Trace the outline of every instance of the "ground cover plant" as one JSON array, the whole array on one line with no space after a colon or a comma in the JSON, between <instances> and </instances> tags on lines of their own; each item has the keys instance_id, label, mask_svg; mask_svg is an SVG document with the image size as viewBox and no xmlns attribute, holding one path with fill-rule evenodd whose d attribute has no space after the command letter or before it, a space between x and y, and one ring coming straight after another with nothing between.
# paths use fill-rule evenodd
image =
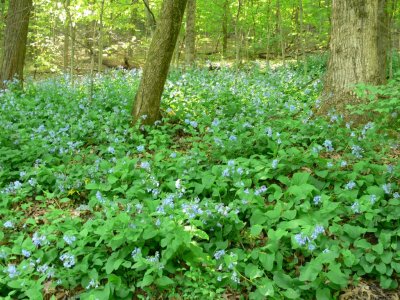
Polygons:
<instances>
[{"instance_id":1,"label":"ground cover plant","mask_svg":"<svg viewBox=\"0 0 400 300\"><path fill-rule=\"evenodd\" d=\"M399 146L396 131L386 125L397 120L399 98L392 82L386 91L394 101L383 107L386 111L369 111L370 115L388 113L388 119L382 118L357 126L334 113L324 116L314 115L320 103L322 63L318 61L308 65L307 76L300 65L267 70L254 65L245 70L225 68L212 72L202 68L172 73L167 82L162 101L163 120L154 127L130 126L130 105L141 75L136 71L116 71L95 78L91 98L88 79L55 78L26 84L24 92L11 87L0 95L0 217L0 296L5 299L77 298L82 299L143 299L215 299L238 296L253 299L335 299L346 287L370 280L377 282L385 289L397 289L400 266L399 216L400 208L398 152Z\"/></svg>"}]
</instances>

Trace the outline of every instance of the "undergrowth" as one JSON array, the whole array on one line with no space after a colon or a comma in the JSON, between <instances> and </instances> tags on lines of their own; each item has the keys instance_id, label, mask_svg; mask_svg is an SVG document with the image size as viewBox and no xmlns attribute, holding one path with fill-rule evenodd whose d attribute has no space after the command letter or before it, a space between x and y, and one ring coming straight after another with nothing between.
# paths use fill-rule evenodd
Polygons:
<instances>
[{"instance_id":1,"label":"undergrowth","mask_svg":"<svg viewBox=\"0 0 400 300\"><path fill-rule=\"evenodd\" d=\"M93 96L89 98L89 82L84 79L71 83L68 78L57 78L28 84L23 92L11 89L1 94L0 137L0 296L4 299L37 299L63 297L85 299L131 299L133 295L143 299L218 299L233 296L254 299L335 299L348 285L357 285L360 279L378 281L384 289L397 288L400 268L399 216L400 212L398 145L386 133L384 124L378 121L356 127L332 112L327 118L314 117L312 111L320 101L322 66L308 67L314 71L306 75L292 67L266 71L255 69L245 72L224 68L211 72L205 69L190 70L185 73L174 72L167 82L162 102L163 120L153 127L130 127L130 107L140 74L134 72L115 72L95 78Z\"/></svg>"}]
</instances>

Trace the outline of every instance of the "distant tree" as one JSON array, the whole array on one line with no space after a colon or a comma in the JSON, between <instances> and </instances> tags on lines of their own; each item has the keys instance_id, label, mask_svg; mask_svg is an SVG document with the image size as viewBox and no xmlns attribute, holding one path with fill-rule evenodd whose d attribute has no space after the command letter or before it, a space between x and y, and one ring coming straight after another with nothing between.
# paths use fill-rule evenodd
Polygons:
<instances>
[{"instance_id":1,"label":"distant tree","mask_svg":"<svg viewBox=\"0 0 400 300\"><path fill-rule=\"evenodd\" d=\"M321 113L325 113L331 109L335 109L341 112L345 110L346 105L354 101L355 99L351 92L355 84L361 83L372 84L383 84L386 79L386 66L389 28L388 23L388 17L386 9L386 0L367 0L363 1L345 0L332 0L332 6L330 52L327 75L325 81L325 99L321 106Z\"/></svg>"},{"instance_id":2,"label":"distant tree","mask_svg":"<svg viewBox=\"0 0 400 300\"><path fill-rule=\"evenodd\" d=\"M132 115L135 122L142 117L144 124L151 124L160 119L160 102L164 86L180 29L187 1L188 0L164 0L162 6L160 19L158 23L149 48L142 76L136 96L132 111Z\"/></svg>"},{"instance_id":3,"label":"distant tree","mask_svg":"<svg viewBox=\"0 0 400 300\"><path fill-rule=\"evenodd\" d=\"M6 24L4 39L4 49L1 68L0 71L0 88L5 88L4 81L11 80L16 76L22 83L23 77L23 71L25 59L27 39L29 20L30 13L32 8L32 0L10 0L9 3Z\"/></svg>"},{"instance_id":4,"label":"distant tree","mask_svg":"<svg viewBox=\"0 0 400 300\"><path fill-rule=\"evenodd\" d=\"M194 63L195 57L195 52L196 30L196 0L188 0L187 2L186 19L186 27L185 50L185 60L186 64L191 65Z\"/></svg>"}]
</instances>

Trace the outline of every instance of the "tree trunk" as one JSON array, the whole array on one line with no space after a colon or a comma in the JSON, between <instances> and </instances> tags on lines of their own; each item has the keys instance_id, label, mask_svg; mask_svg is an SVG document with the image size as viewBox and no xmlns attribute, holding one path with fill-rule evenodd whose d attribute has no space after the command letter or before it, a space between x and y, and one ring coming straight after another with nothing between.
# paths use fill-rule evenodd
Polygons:
<instances>
[{"instance_id":1,"label":"tree trunk","mask_svg":"<svg viewBox=\"0 0 400 300\"><path fill-rule=\"evenodd\" d=\"M281 9L280 0L277 0L276 5L276 9L277 27L279 34L279 36L281 52L282 62L284 66L286 63L285 58L285 45L283 33L283 26L282 22Z\"/></svg>"},{"instance_id":2,"label":"tree trunk","mask_svg":"<svg viewBox=\"0 0 400 300\"><path fill-rule=\"evenodd\" d=\"M99 27L98 47L98 72L101 72L102 70L103 58L103 24L104 8L105 0L102 0L100 8Z\"/></svg>"},{"instance_id":3,"label":"tree trunk","mask_svg":"<svg viewBox=\"0 0 400 300\"><path fill-rule=\"evenodd\" d=\"M269 56L270 51L270 47L271 29L270 21L271 11L271 0L268 0L267 3L267 25L266 44L266 62L268 67L270 67L270 54Z\"/></svg>"},{"instance_id":4,"label":"tree trunk","mask_svg":"<svg viewBox=\"0 0 400 300\"><path fill-rule=\"evenodd\" d=\"M195 57L195 51L196 29L196 0L188 0L187 2L186 19L186 27L185 50L185 60L187 65L191 65L194 63Z\"/></svg>"},{"instance_id":5,"label":"tree trunk","mask_svg":"<svg viewBox=\"0 0 400 300\"><path fill-rule=\"evenodd\" d=\"M144 123L149 125L160 119L160 103L163 90L172 57L181 26L182 20L186 5L187 0L164 0L162 6L160 20L153 36L147 56L146 62L133 107L132 114L134 122L142 118Z\"/></svg>"},{"instance_id":6,"label":"tree trunk","mask_svg":"<svg viewBox=\"0 0 400 300\"><path fill-rule=\"evenodd\" d=\"M223 36L222 41L222 48L223 58L226 58L227 56L228 35L228 11L229 7L228 4L228 0L225 0L223 7L223 11L222 28L222 32Z\"/></svg>"},{"instance_id":7,"label":"tree trunk","mask_svg":"<svg viewBox=\"0 0 400 300\"><path fill-rule=\"evenodd\" d=\"M70 27L71 27L69 14L70 16L70 0L65 0L64 4L64 8L67 16L65 20L64 29L64 37L63 54L64 74L68 74L69 59L70 34Z\"/></svg>"},{"instance_id":8,"label":"tree trunk","mask_svg":"<svg viewBox=\"0 0 400 300\"><path fill-rule=\"evenodd\" d=\"M304 65L304 74L307 74L307 61L305 52L305 48L303 40L304 26L303 25L303 1L301 0L299 0L299 44L303 61Z\"/></svg>"},{"instance_id":9,"label":"tree trunk","mask_svg":"<svg viewBox=\"0 0 400 300\"><path fill-rule=\"evenodd\" d=\"M325 81L325 98L320 110L322 113L326 113L329 109L335 109L341 112L345 111L345 106L357 99L351 94L355 84L361 83L372 84L381 84L385 83L388 30L387 23L386 0L369 0L363 1L345 0L333 0L332 5L332 22L330 48L330 58L328 64L328 69Z\"/></svg>"},{"instance_id":10,"label":"tree trunk","mask_svg":"<svg viewBox=\"0 0 400 300\"><path fill-rule=\"evenodd\" d=\"M11 80L16 76L22 83L23 77L23 71L26 51L27 37L28 32L29 18L32 7L32 0L10 0L8 10L6 24L4 43L5 45L2 62L0 77L0 88L5 88L4 80Z\"/></svg>"},{"instance_id":11,"label":"tree trunk","mask_svg":"<svg viewBox=\"0 0 400 300\"><path fill-rule=\"evenodd\" d=\"M242 39L243 38L242 35L243 35L242 30L240 24L240 17L242 5L242 0L238 0L238 8L236 16L235 27L235 31L236 49L236 53L235 57L236 63L238 66L241 65L242 61L241 55Z\"/></svg>"},{"instance_id":12,"label":"tree trunk","mask_svg":"<svg viewBox=\"0 0 400 300\"><path fill-rule=\"evenodd\" d=\"M6 18L5 11L5 7L6 5L5 0L0 0L0 57L4 56L3 55L4 47L3 33L4 35L4 26Z\"/></svg>"}]
</instances>

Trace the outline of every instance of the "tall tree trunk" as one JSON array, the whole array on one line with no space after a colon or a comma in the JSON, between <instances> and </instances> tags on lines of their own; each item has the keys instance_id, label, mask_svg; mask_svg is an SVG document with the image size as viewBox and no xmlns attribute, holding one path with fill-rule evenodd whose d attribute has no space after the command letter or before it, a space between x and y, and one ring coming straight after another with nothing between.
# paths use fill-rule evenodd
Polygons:
<instances>
[{"instance_id":1,"label":"tall tree trunk","mask_svg":"<svg viewBox=\"0 0 400 300\"><path fill-rule=\"evenodd\" d=\"M326 112L330 109L333 108L343 112L346 105L356 99L351 92L355 84L361 83L372 84L381 84L385 83L388 30L387 21L386 0L367 0L363 1L345 0L333 0L332 5L332 22L330 48L330 58L328 64L328 69L325 81L325 98L321 108L321 112Z\"/></svg>"},{"instance_id":2,"label":"tall tree trunk","mask_svg":"<svg viewBox=\"0 0 400 300\"><path fill-rule=\"evenodd\" d=\"M170 64L181 26L183 16L187 2L187 0L164 0L162 6L160 19L151 42L142 76L136 96L132 111L133 120L135 122L142 118L144 124L151 124L160 119L160 102L165 82L167 77Z\"/></svg>"},{"instance_id":3,"label":"tall tree trunk","mask_svg":"<svg viewBox=\"0 0 400 300\"><path fill-rule=\"evenodd\" d=\"M299 47L301 51L301 55L303 60L304 66L304 74L308 73L307 72L307 63L305 51L305 47L303 39L303 35L304 31L303 27L303 1L301 0L299 0Z\"/></svg>"},{"instance_id":4,"label":"tall tree trunk","mask_svg":"<svg viewBox=\"0 0 400 300\"><path fill-rule=\"evenodd\" d=\"M4 47L4 39L3 41L4 35L4 26L6 17L5 12L5 7L6 5L5 0L0 0L0 57L4 56L3 55Z\"/></svg>"},{"instance_id":5,"label":"tall tree trunk","mask_svg":"<svg viewBox=\"0 0 400 300\"><path fill-rule=\"evenodd\" d=\"M280 44L282 61L283 65L287 64L286 63L285 58L285 43L283 33L283 26L282 22L281 9L280 0L277 0L276 5L276 9L277 27L279 35Z\"/></svg>"},{"instance_id":6,"label":"tall tree trunk","mask_svg":"<svg viewBox=\"0 0 400 300\"><path fill-rule=\"evenodd\" d=\"M389 3L390 3L389 10L389 19L388 23L390 27L389 32L389 43L388 47L389 55L388 60L389 74L389 78L392 79L393 77L393 58L395 51L394 39L395 27L395 14L397 6L397 0L390 0Z\"/></svg>"},{"instance_id":7,"label":"tall tree trunk","mask_svg":"<svg viewBox=\"0 0 400 300\"><path fill-rule=\"evenodd\" d=\"M266 61L268 68L270 65L270 47L271 29L270 21L271 11L271 0L267 0L267 21L266 19L267 24L266 43Z\"/></svg>"},{"instance_id":8,"label":"tall tree trunk","mask_svg":"<svg viewBox=\"0 0 400 300\"><path fill-rule=\"evenodd\" d=\"M226 58L227 56L228 38L228 11L229 7L228 4L228 0L225 0L224 4L223 5L223 10L222 29L222 35L223 33L222 42L222 49L223 57Z\"/></svg>"},{"instance_id":9,"label":"tall tree trunk","mask_svg":"<svg viewBox=\"0 0 400 300\"><path fill-rule=\"evenodd\" d=\"M196 29L196 0L188 0L187 2L186 17L186 27L185 50L185 61L187 65L191 65L194 63L195 57L195 51Z\"/></svg>"},{"instance_id":10,"label":"tall tree trunk","mask_svg":"<svg viewBox=\"0 0 400 300\"><path fill-rule=\"evenodd\" d=\"M103 55L103 24L104 8L105 0L102 0L100 8L99 28L98 47L98 71L100 72L102 71Z\"/></svg>"},{"instance_id":11,"label":"tall tree trunk","mask_svg":"<svg viewBox=\"0 0 400 300\"><path fill-rule=\"evenodd\" d=\"M27 38L29 22L29 18L32 7L32 0L10 0L8 10L6 24L4 43L5 44L0 75L0 87L5 88L4 81L7 80L11 80L16 76L22 83L23 77L23 73L26 51Z\"/></svg>"},{"instance_id":12,"label":"tall tree trunk","mask_svg":"<svg viewBox=\"0 0 400 300\"><path fill-rule=\"evenodd\" d=\"M240 17L242 5L242 0L238 0L238 8L236 16L235 25L235 30L236 50L236 64L239 66L241 63L242 62L241 57L242 37L243 34L242 31L240 24Z\"/></svg>"},{"instance_id":13,"label":"tall tree trunk","mask_svg":"<svg viewBox=\"0 0 400 300\"><path fill-rule=\"evenodd\" d=\"M66 75L68 71L69 61L69 56L70 36L70 27L71 27L69 14L70 16L70 0L65 0L64 5L64 9L66 13L67 18L66 16L64 27L64 35L63 56L63 62L64 72Z\"/></svg>"}]
</instances>

